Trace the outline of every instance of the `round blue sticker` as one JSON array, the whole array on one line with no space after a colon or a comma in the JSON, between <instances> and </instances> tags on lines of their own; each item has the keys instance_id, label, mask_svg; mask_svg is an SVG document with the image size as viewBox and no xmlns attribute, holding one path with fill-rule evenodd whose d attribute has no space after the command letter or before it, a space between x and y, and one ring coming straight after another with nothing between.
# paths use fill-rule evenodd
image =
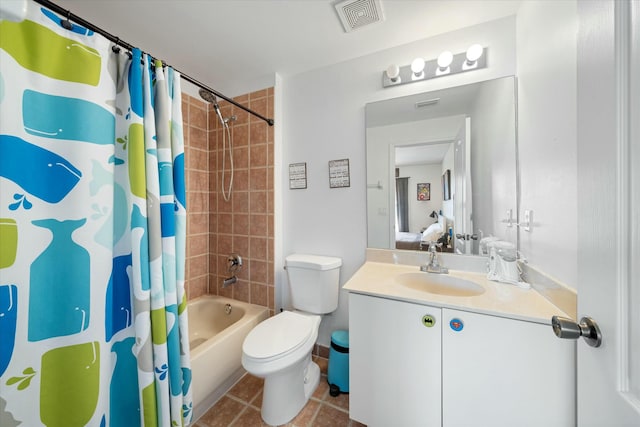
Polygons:
<instances>
[{"instance_id":1,"label":"round blue sticker","mask_svg":"<svg viewBox=\"0 0 640 427\"><path fill-rule=\"evenodd\" d=\"M456 318L452 318L449 323L451 328L451 329L457 332L461 331L463 329L464 325L461 319Z\"/></svg>"}]
</instances>

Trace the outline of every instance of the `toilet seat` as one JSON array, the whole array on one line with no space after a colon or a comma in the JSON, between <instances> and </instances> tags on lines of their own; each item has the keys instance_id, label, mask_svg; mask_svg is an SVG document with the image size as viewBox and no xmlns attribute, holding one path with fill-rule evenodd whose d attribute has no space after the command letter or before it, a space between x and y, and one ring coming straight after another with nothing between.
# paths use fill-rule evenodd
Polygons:
<instances>
[{"instance_id":1,"label":"toilet seat","mask_svg":"<svg viewBox=\"0 0 640 427\"><path fill-rule=\"evenodd\" d=\"M314 334L315 323L313 318L293 312L284 311L266 320L257 325L246 337L243 344L243 354L257 362L265 363L271 360L281 358L295 351L306 343Z\"/></svg>"}]
</instances>

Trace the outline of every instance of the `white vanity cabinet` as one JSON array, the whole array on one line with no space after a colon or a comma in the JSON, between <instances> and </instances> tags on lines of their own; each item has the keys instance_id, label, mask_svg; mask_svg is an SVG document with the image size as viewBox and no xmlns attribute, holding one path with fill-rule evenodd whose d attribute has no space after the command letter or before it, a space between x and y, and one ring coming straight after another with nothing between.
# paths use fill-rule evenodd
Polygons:
<instances>
[{"instance_id":1,"label":"white vanity cabinet","mask_svg":"<svg viewBox=\"0 0 640 427\"><path fill-rule=\"evenodd\" d=\"M380 426L441 426L441 309L432 307L351 293L349 297L350 382L349 387L350 417L371 427ZM430 323L425 316L430 316L435 322Z\"/></svg>"},{"instance_id":2,"label":"white vanity cabinet","mask_svg":"<svg viewBox=\"0 0 640 427\"><path fill-rule=\"evenodd\" d=\"M575 425L575 342L556 338L549 325L443 308L442 328L442 425L446 427L479 426L559 427ZM463 328L457 332L450 326L452 321Z\"/></svg>"},{"instance_id":3,"label":"white vanity cabinet","mask_svg":"<svg viewBox=\"0 0 640 427\"><path fill-rule=\"evenodd\" d=\"M349 294L350 362L350 417L369 426L435 426L575 426L575 342L557 339L549 325L394 300L354 293ZM426 314L436 322L429 327L422 322Z\"/></svg>"}]
</instances>

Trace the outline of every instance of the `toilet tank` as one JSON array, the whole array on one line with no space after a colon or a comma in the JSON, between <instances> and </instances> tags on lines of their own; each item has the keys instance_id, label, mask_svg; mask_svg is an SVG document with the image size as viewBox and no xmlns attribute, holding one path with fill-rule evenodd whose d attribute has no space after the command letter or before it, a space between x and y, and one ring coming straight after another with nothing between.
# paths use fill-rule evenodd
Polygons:
<instances>
[{"instance_id":1,"label":"toilet tank","mask_svg":"<svg viewBox=\"0 0 640 427\"><path fill-rule=\"evenodd\" d=\"M336 310L338 305L339 285L339 273L342 262L341 258L306 254L291 254L285 258L285 264L289 281L292 303L294 309L316 314L330 313Z\"/></svg>"}]
</instances>

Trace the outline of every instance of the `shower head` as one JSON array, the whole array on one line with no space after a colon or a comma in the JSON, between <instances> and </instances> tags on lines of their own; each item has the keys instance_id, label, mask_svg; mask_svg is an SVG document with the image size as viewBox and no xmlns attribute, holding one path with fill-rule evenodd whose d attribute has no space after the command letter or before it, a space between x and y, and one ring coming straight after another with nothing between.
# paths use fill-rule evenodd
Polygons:
<instances>
[{"instance_id":1,"label":"shower head","mask_svg":"<svg viewBox=\"0 0 640 427\"><path fill-rule=\"evenodd\" d=\"M215 105L217 104L217 100L215 96L210 92L204 89L199 89L199 94L203 100L204 100Z\"/></svg>"},{"instance_id":2,"label":"shower head","mask_svg":"<svg viewBox=\"0 0 640 427\"><path fill-rule=\"evenodd\" d=\"M223 126L228 126L228 125L223 118L218 104L217 99L214 94L206 90L201 88L199 91L201 98L208 102L212 104L220 121Z\"/></svg>"}]
</instances>

